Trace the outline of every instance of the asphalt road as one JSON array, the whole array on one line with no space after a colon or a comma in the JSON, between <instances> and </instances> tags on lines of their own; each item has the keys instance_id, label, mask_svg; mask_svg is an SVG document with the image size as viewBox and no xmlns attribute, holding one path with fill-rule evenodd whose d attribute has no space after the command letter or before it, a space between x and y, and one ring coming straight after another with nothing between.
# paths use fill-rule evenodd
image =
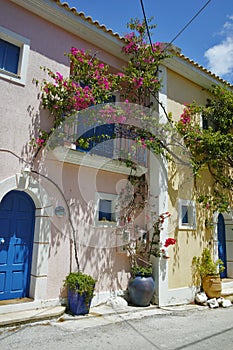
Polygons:
<instances>
[{"instance_id":1,"label":"asphalt road","mask_svg":"<svg viewBox=\"0 0 233 350\"><path fill-rule=\"evenodd\" d=\"M58 350L62 349L73 350L96 350L113 350L117 349L134 350L140 350L169 349L178 350L183 349L194 350L220 350L233 349L233 307L225 308L211 309L207 308L184 311L166 311L163 313L152 316L140 318L139 314L132 319L128 316L121 315L93 318L91 322L84 319L80 321L70 320L66 320L63 322L49 321L39 324L23 325L19 327L4 329L0 329L0 350L7 350L15 349L20 350Z\"/></svg>"}]
</instances>

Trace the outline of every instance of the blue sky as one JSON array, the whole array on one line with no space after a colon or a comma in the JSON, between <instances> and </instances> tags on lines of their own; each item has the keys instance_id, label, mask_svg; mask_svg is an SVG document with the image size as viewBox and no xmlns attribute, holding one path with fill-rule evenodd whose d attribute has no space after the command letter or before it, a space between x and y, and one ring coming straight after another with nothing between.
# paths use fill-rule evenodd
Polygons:
<instances>
[{"instance_id":1,"label":"blue sky","mask_svg":"<svg viewBox=\"0 0 233 350\"><path fill-rule=\"evenodd\" d=\"M233 0L211 0L205 8L180 36L173 43L181 49L182 53L216 74L232 83L233 83ZM157 41L170 42L178 33L207 2L207 0L179 0L175 1L169 0L144 0L143 3L147 18L154 17L153 23L158 25L153 32L152 40ZM115 1L105 0L66 0L70 7L75 7L78 12L84 12L86 16L90 16L95 20L123 36L127 31L126 23L132 18L143 18L140 0L119 0Z\"/></svg>"}]
</instances>

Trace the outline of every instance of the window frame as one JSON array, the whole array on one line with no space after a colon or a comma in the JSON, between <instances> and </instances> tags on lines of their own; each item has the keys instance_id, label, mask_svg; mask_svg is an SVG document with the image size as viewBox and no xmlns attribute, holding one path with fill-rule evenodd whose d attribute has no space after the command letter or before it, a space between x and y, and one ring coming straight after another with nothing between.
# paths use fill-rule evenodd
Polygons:
<instances>
[{"instance_id":1,"label":"window frame","mask_svg":"<svg viewBox=\"0 0 233 350\"><path fill-rule=\"evenodd\" d=\"M96 192L95 195L95 199L94 218L94 222L95 226L102 227L114 227L118 225L119 217L119 212L117 212L116 208L118 196L117 194L113 194L101 192ZM112 202L111 205L111 212L113 216L114 214L114 220L110 221L106 220L107 221L100 221L99 218L99 210L100 200L107 200Z\"/></svg>"},{"instance_id":2,"label":"window frame","mask_svg":"<svg viewBox=\"0 0 233 350\"><path fill-rule=\"evenodd\" d=\"M182 199L179 199L179 212L178 210L179 224L178 222L179 229L191 230L195 230L196 228L196 205L195 201ZM188 219L186 223L183 222L183 208L186 207L187 207L187 217Z\"/></svg>"},{"instance_id":3,"label":"window frame","mask_svg":"<svg viewBox=\"0 0 233 350\"><path fill-rule=\"evenodd\" d=\"M13 82L15 82L22 85L25 85L26 81L27 70L29 58L30 46L30 40L16 33L1 26L0 27L0 37L1 39L19 47L20 49L17 74L10 72L0 68L0 78L3 78Z\"/></svg>"}]
</instances>

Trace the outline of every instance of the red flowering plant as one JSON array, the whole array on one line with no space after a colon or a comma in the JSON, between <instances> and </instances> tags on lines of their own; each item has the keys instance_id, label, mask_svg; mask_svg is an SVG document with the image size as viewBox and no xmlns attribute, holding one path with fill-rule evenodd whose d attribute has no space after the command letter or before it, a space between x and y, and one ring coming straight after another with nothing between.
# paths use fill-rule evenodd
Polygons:
<instances>
[{"instance_id":1,"label":"red flowering plant","mask_svg":"<svg viewBox=\"0 0 233 350\"><path fill-rule=\"evenodd\" d=\"M152 229L148 231L142 231L142 237L137 237L137 241L133 241L128 244L128 251L130 259L131 267L132 270L144 268L144 267L151 268L152 264L151 263L151 256L157 257L161 257L165 259L169 259L168 252L168 247L176 244L176 239L169 237L164 241L166 242L161 242L161 232L163 229L163 225L166 219L167 219L172 215L168 212L165 212L157 217L157 218L153 224ZM140 232L140 228L137 228L137 231Z\"/></svg>"},{"instance_id":2,"label":"red flowering plant","mask_svg":"<svg viewBox=\"0 0 233 350\"><path fill-rule=\"evenodd\" d=\"M170 258L167 254L167 248L171 245L177 244L176 243L176 239L168 237L163 244L161 241L161 237L160 239L161 231L162 229L163 231L163 225L165 220L169 218L172 215L168 212L159 215L157 219L154 223L153 225L152 236L149 242L148 257L149 259L151 255L157 257Z\"/></svg>"}]
</instances>

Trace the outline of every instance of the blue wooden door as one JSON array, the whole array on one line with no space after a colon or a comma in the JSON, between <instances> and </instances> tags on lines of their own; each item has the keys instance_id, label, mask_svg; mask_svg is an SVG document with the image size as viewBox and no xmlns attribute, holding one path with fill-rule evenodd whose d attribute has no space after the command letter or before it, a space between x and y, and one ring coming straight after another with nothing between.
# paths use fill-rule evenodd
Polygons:
<instances>
[{"instance_id":1,"label":"blue wooden door","mask_svg":"<svg viewBox=\"0 0 233 350\"><path fill-rule=\"evenodd\" d=\"M4 300L20 298L29 296L29 287L33 244L35 217L35 206L30 196L21 191L13 190L4 196L0 205L0 300Z\"/></svg>"},{"instance_id":2,"label":"blue wooden door","mask_svg":"<svg viewBox=\"0 0 233 350\"><path fill-rule=\"evenodd\" d=\"M226 247L225 229L225 225L224 218L222 214L219 214L218 219L217 227L218 231L218 250L219 258L223 261L225 269L220 275L221 278L226 278L227 276L227 266Z\"/></svg>"}]
</instances>

